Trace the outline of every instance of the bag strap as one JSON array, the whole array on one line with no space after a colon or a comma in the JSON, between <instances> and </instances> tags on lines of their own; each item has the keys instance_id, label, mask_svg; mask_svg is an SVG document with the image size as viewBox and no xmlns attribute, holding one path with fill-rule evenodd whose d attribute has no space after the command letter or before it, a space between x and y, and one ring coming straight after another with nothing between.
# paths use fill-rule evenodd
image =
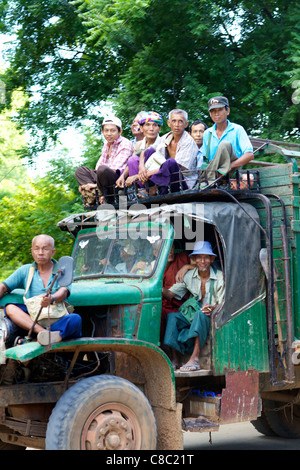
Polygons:
<instances>
[{"instance_id":1,"label":"bag strap","mask_svg":"<svg viewBox=\"0 0 300 470\"><path fill-rule=\"evenodd\" d=\"M215 279L211 279L210 282L210 297L209 304L211 304L212 300L213 293L214 287Z\"/></svg>"},{"instance_id":2,"label":"bag strap","mask_svg":"<svg viewBox=\"0 0 300 470\"><path fill-rule=\"evenodd\" d=\"M213 293L215 281L215 279L210 279L210 295L209 304L211 304L212 300ZM215 275L216 273L216 271L214 267L212 265L211 267L213 271Z\"/></svg>"},{"instance_id":3,"label":"bag strap","mask_svg":"<svg viewBox=\"0 0 300 470\"><path fill-rule=\"evenodd\" d=\"M27 282L23 298L25 299L27 293L31 284L34 274L35 270L35 269L34 265L33 267L32 265L29 270L27 281Z\"/></svg>"},{"instance_id":4,"label":"bag strap","mask_svg":"<svg viewBox=\"0 0 300 470\"><path fill-rule=\"evenodd\" d=\"M212 136L212 132L209 132L209 136L207 148L206 154L207 155L203 156L203 160L205 163L209 163L209 159L208 159L210 147L211 140Z\"/></svg>"}]
</instances>

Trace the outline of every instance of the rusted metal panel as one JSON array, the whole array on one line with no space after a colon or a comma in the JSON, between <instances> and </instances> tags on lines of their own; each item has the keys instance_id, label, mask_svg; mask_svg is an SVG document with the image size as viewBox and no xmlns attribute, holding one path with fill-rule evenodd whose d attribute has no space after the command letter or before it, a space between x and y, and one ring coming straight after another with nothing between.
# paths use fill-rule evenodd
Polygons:
<instances>
[{"instance_id":1,"label":"rusted metal panel","mask_svg":"<svg viewBox=\"0 0 300 470\"><path fill-rule=\"evenodd\" d=\"M0 387L0 407L5 407L11 405L20 405L26 403L56 403L60 397L64 392L64 383L31 383L29 387L28 384L20 384L9 386L4 386Z\"/></svg>"},{"instance_id":2,"label":"rusted metal panel","mask_svg":"<svg viewBox=\"0 0 300 470\"><path fill-rule=\"evenodd\" d=\"M257 418L260 414L259 383L259 374L258 370L250 370L246 371L229 372L226 377L226 388L223 390L222 395L220 419L220 424L230 423L253 420Z\"/></svg>"}]
</instances>

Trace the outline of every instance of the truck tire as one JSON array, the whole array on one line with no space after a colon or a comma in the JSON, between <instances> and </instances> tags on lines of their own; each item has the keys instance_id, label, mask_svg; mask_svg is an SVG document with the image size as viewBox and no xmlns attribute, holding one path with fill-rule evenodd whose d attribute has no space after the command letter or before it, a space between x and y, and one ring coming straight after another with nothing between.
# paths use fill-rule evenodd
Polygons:
<instances>
[{"instance_id":1,"label":"truck tire","mask_svg":"<svg viewBox=\"0 0 300 470\"><path fill-rule=\"evenodd\" d=\"M119 377L103 375L81 380L73 386L60 398L52 412L47 428L46 437L46 450L154 450L156 446L156 424L152 409L145 395L132 383Z\"/></svg>"},{"instance_id":2,"label":"truck tire","mask_svg":"<svg viewBox=\"0 0 300 470\"><path fill-rule=\"evenodd\" d=\"M275 434L280 437L292 439L296 439L300 437L300 406L295 404L291 407L283 409L275 410L280 407L282 403L269 400L264 400L263 407L264 405L266 419L269 425Z\"/></svg>"},{"instance_id":3,"label":"truck tire","mask_svg":"<svg viewBox=\"0 0 300 470\"><path fill-rule=\"evenodd\" d=\"M258 432L266 436L271 437L276 436L275 432L274 432L270 426L264 413L263 411L261 415L261 416L256 419L257 420L250 421L251 423Z\"/></svg>"}]
</instances>

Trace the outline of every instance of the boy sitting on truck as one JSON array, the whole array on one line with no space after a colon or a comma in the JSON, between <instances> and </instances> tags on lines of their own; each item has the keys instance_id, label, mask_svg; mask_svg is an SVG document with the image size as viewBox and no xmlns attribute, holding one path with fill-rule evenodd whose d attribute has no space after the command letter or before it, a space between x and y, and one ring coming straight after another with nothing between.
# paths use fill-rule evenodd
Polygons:
<instances>
[{"instance_id":1,"label":"boy sitting on truck","mask_svg":"<svg viewBox=\"0 0 300 470\"><path fill-rule=\"evenodd\" d=\"M196 266L193 270L190 270L184 275L183 282L174 284L168 291L163 290L163 295L167 298L174 298L181 299L187 292L191 294L190 298L187 302L192 298L196 301L193 315L190 315L190 310L182 308L185 304L181 307L179 312L173 312L168 314L164 344L170 347L172 351L172 361L174 369L177 369L179 364L179 358L177 353L183 354L187 353L191 355L187 363L180 368L181 371L190 372L200 370L199 363L199 353L205 342L209 331L209 316L214 309L223 302L224 294L224 283L222 271L216 270L211 266L214 261L216 256L212 249L211 244L206 241L197 241L194 246L194 251L189 255Z\"/></svg>"},{"instance_id":2,"label":"boy sitting on truck","mask_svg":"<svg viewBox=\"0 0 300 470\"><path fill-rule=\"evenodd\" d=\"M121 135L122 133L122 121L118 118L113 116L104 119L102 123L102 132L105 142L99 159L94 170L84 166L77 168L75 172L75 176L79 184L79 189L87 206L93 206L96 202L96 187L100 195L100 205L105 203L104 193L107 192L107 202L113 202L113 189L117 180L124 169L128 159L133 154L133 143Z\"/></svg>"}]
</instances>

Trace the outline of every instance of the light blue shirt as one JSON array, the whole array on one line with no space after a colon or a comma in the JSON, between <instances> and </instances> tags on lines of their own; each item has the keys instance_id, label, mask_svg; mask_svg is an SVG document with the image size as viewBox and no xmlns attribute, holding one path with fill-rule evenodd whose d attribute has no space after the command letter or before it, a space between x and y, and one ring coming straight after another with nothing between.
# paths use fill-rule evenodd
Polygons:
<instances>
[{"instance_id":1,"label":"light blue shirt","mask_svg":"<svg viewBox=\"0 0 300 470\"><path fill-rule=\"evenodd\" d=\"M197 157L196 155L197 163L197 169L200 169L202 165L203 161L203 144L198 150Z\"/></svg>"},{"instance_id":2,"label":"light blue shirt","mask_svg":"<svg viewBox=\"0 0 300 470\"><path fill-rule=\"evenodd\" d=\"M32 264L28 264L24 265L19 268L4 281L2 282L7 288L9 292L13 291L15 289L25 289L29 272L31 266L36 266L35 262ZM52 259L54 264L53 268L52 273L49 278L47 286L45 287L37 269L35 270L31 284L29 289L26 295L26 298L30 298L39 295L47 293L47 290L50 286L57 271L58 263L56 260ZM52 289L52 293L55 293L60 287L56 280ZM70 293L70 286L67 287Z\"/></svg>"},{"instance_id":3,"label":"light blue shirt","mask_svg":"<svg viewBox=\"0 0 300 470\"><path fill-rule=\"evenodd\" d=\"M231 122L227 120L228 124L220 139L218 137L216 131L216 124L205 131L203 137L203 155L205 156L207 152L208 141L209 139L209 135L212 134L209 149L208 160L212 160L214 157L219 144L223 141L231 142L233 148L235 151L237 158L239 158L247 152L253 152L253 147L247 134L244 128L240 125Z\"/></svg>"}]
</instances>

